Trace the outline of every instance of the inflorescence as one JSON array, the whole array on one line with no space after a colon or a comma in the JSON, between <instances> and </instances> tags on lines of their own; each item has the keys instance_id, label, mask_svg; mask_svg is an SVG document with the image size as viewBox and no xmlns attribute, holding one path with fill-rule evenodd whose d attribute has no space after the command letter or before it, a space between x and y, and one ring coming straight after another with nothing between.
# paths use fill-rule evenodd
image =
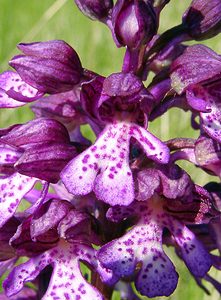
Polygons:
<instances>
[{"instance_id":1,"label":"inflorescence","mask_svg":"<svg viewBox=\"0 0 221 300\"><path fill-rule=\"evenodd\" d=\"M198 285L209 293L203 282L208 281L221 293L221 284L208 273L211 267L221 270L220 244L221 224L221 187L219 183L210 182L203 187L195 184L191 176L176 163L184 159L211 175L221 177L221 56L202 44L187 46L184 42L194 40L199 41L211 38L221 32L221 0L193 0L183 17L181 24L159 35L158 30L161 11L170 0L119 0L114 4L112 0L74 0L83 14L108 26L111 31L115 44L126 49L121 71L105 77L83 67L78 55L72 47L62 40L18 44L19 54L8 63L13 69L0 74L0 108L15 108L30 104L36 118L24 124L15 124L0 131L0 274L10 271L3 284L4 294L0 295L0 299L53 300L92 300L111 299L113 291L118 290L122 299L137 300L141 294L148 297L168 296L177 288L178 274L173 263L164 251L163 245L173 247L177 256L183 261ZM192 113L191 127L199 133L198 139L176 137L168 141L161 141L148 130L148 123L160 117L173 106ZM93 144L81 134L81 126L87 124L91 127L97 139ZM24 211L16 210L22 201L30 203ZM149 72L156 74L151 83L146 86Z\"/></svg>"}]
</instances>

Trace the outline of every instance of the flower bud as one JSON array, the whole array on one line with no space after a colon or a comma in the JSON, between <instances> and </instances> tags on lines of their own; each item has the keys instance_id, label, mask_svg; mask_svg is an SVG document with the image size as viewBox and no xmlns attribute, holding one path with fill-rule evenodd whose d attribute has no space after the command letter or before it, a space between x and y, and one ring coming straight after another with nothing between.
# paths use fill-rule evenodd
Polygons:
<instances>
[{"instance_id":1,"label":"flower bud","mask_svg":"<svg viewBox=\"0 0 221 300\"><path fill-rule=\"evenodd\" d=\"M99 19L97 20L101 20L107 17L110 10L113 6L113 1L111 0L75 0L75 2L76 4L83 14L90 18L94 20Z\"/></svg>"},{"instance_id":2,"label":"flower bud","mask_svg":"<svg viewBox=\"0 0 221 300\"><path fill-rule=\"evenodd\" d=\"M191 38L198 40L202 40L210 38L218 34L221 30L221 0L193 0L190 6L184 14L183 17L183 24L187 27L187 31Z\"/></svg>"},{"instance_id":3,"label":"flower bud","mask_svg":"<svg viewBox=\"0 0 221 300\"><path fill-rule=\"evenodd\" d=\"M112 20L113 24L113 28L116 42L118 46L127 46L132 49L136 49L151 40L154 35L157 31L158 25L156 14L152 5L149 1L143 1L131 0L127 1L123 0L118 0L113 10Z\"/></svg>"},{"instance_id":4,"label":"flower bud","mask_svg":"<svg viewBox=\"0 0 221 300\"><path fill-rule=\"evenodd\" d=\"M25 54L16 56L10 61L10 65L15 69L24 81L42 92L52 94L67 91L72 89L74 85L78 84L81 78L83 70L78 56L74 49L63 41L55 40L56 41L40 42L25 44L19 44L18 48Z\"/></svg>"}]
</instances>

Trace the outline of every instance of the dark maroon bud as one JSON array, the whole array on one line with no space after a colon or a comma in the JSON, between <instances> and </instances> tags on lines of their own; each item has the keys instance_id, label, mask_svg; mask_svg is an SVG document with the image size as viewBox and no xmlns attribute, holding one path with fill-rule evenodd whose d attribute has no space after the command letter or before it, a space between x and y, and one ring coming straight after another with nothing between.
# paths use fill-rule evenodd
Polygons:
<instances>
[{"instance_id":1,"label":"dark maroon bud","mask_svg":"<svg viewBox=\"0 0 221 300\"><path fill-rule=\"evenodd\" d=\"M51 94L64 92L72 89L74 85L79 84L83 71L79 57L73 48L63 41L59 40L54 40L54 41L30 43L31 44L19 44L18 48L25 54L16 56L10 61L10 65L15 69L24 81L42 92Z\"/></svg>"},{"instance_id":2,"label":"dark maroon bud","mask_svg":"<svg viewBox=\"0 0 221 300\"><path fill-rule=\"evenodd\" d=\"M156 14L154 10L153 6L150 1L124 0L118 0L113 10L112 18L115 41L118 46L127 46L132 49L136 49L150 41L157 31L158 27L158 23Z\"/></svg>"},{"instance_id":3,"label":"dark maroon bud","mask_svg":"<svg viewBox=\"0 0 221 300\"><path fill-rule=\"evenodd\" d=\"M43 143L43 142L48 143L54 143L52 142L61 143L69 143L70 139L66 128L59 122L55 120L46 118L40 118L28 122L22 125L18 126L14 128L7 134L1 137L1 141L5 142L13 146L24 148L28 148L34 144Z\"/></svg>"},{"instance_id":4,"label":"dark maroon bud","mask_svg":"<svg viewBox=\"0 0 221 300\"><path fill-rule=\"evenodd\" d=\"M83 14L92 19L95 20L97 19L103 21L101 20L105 19L108 15L113 6L113 1L111 0L75 0L75 2L78 7Z\"/></svg>"},{"instance_id":5,"label":"dark maroon bud","mask_svg":"<svg viewBox=\"0 0 221 300\"><path fill-rule=\"evenodd\" d=\"M218 34L221 30L221 0L193 0L190 6L184 14L183 17L183 24L187 27L187 31L190 37L196 40L202 40L210 38Z\"/></svg>"},{"instance_id":6,"label":"dark maroon bud","mask_svg":"<svg viewBox=\"0 0 221 300\"><path fill-rule=\"evenodd\" d=\"M55 183L59 181L60 177L60 173L67 163L76 156L76 152L75 147L68 144L56 143L50 143L52 142L47 143L43 142L44 143L39 143L34 145L25 151L23 155L18 160L15 165L16 170L20 173L27 176L34 177L44 180L48 182Z\"/></svg>"}]
</instances>

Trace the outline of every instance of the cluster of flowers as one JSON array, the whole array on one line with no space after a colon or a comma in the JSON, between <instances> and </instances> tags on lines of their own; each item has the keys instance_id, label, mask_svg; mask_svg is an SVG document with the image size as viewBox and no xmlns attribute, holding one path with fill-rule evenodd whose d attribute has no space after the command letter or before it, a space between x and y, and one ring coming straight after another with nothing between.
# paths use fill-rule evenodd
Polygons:
<instances>
[{"instance_id":1,"label":"cluster of flowers","mask_svg":"<svg viewBox=\"0 0 221 300\"><path fill-rule=\"evenodd\" d=\"M204 171L216 176L221 176L221 56L201 44L186 46L183 42L190 40L203 40L213 37L221 31L221 0L194 0L183 16L182 24L157 35L160 13L169 0L118 0L115 5L112 0L75 0L76 4L83 13L92 19L99 20L108 26L118 47L125 46L126 50L121 72L105 77L83 68L77 54L71 46L60 40L17 45L22 54L12 58L9 63L16 71L6 71L0 75L0 108L15 108L34 102L31 107L36 118L24 124L17 124L0 130L0 272L11 271L3 284L5 293L0 295L0 299L95 300L110 299L114 290L121 292L121 299L132 300L139 299L138 293L150 297L169 295L177 288L178 275L173 264L164 251L163 245L174 247L179 258L183 260L198 285L208 292L202 281L207 280L221 293L221 284L208 274L211 266L221 270L221 257L210 252L216 250L221 251L220 236L221 184L211 182L202 187L194 183L189 175L175 163L180 160L187 160ZM192 113L192 127L200 133L198 139L178 138L163 142L147 130L148 124L172 107L178 107ZM97 137L94 144L81 135L80 126L89 123ZM150 71L156 74L148 88L144 83ZM30 204L25 211L16 210L23 200ZM82 262L91 273L90 279L83 274ZM26 256L26 262L21 262L20 258ZM134 282L137 292L131 287Z\"/></svg>"}]
</instances>

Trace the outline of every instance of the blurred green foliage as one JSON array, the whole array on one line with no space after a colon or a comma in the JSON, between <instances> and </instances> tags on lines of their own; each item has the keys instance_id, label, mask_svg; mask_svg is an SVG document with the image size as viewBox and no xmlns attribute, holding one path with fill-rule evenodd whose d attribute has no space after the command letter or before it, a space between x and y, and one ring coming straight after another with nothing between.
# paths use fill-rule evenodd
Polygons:
<instances>
[{"instance_id":1,"label":"blurred green foliage","mask_svg":"<svg viewBox=\"0 0 221 300\"><path fill-rule=\"evenodd\" d=\"M77 9L72 0L0 0L0 73L8 68L8 62L12 56L18 53L16 49L16 44L20 42L26 42L62 39L69 43L78 53L85 68L90 69L103 75L107 75L111 73L120 71L124 52L124 49L117 49L112 40L110 31L103 25L92 21L83 16ZM150 125L150 130L159 137L165 140L178 136L189 137L197 137L199 133L193 131L190 127L190 114L173 109L159 120ZM166 249L173 261L176 261L177 270L180 274L180 278L177 291L168 299L173 300L183 300L187 299L192 300L214 300L219 299L219 294L209 287L213 294L210 297L206 295L199 289L181 261L175 257L171 251ZM190 0L178 1L172 0L170 4L165 8L161 18L160 27L160 32L180 23L182 14L190 2ZM2 128L14 123L22 123L32 118L33 116L28 106L16 109L4 109L0 111L0 122ZM191 171L191 175L198 184L205 184L208 180L208 175L198 170L191 168L184 162L183 166ZM221 54L221 41L219 37L212 39L204 43ZM114 294L114 300L119 300L118 294Z\"/></svg>"}]
</instances>

